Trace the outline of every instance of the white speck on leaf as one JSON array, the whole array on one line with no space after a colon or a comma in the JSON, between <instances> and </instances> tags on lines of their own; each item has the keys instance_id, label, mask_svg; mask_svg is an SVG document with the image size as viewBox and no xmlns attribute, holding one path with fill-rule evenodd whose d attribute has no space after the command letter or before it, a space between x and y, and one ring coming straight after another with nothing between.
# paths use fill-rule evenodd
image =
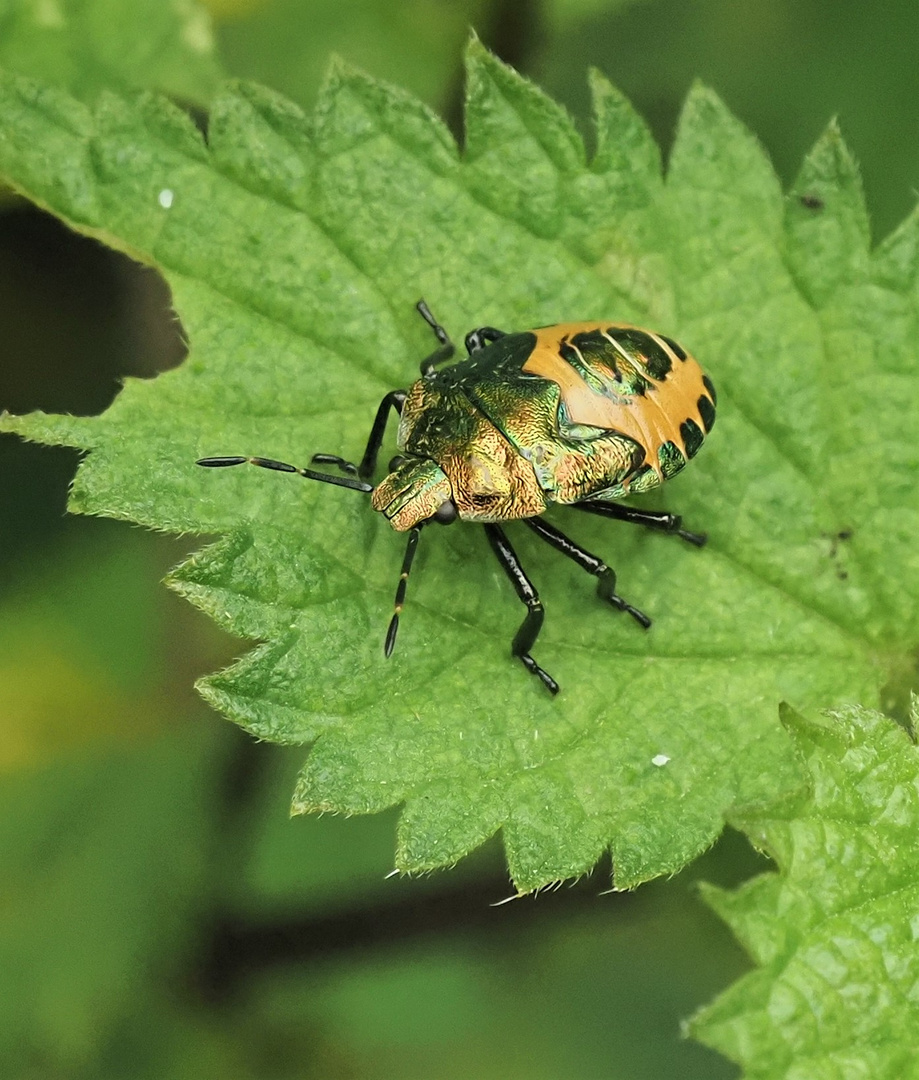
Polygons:
<instances>
[{"instance_id":1,"label":"white speck on leaf","mask_svg":"<svg viewBox=\"0 0 919 1080\"><path fill-rule=\"evenodd\" d=\"M652 759L652 764L658 767L661 767L667 764L671 759L668 755L662 754L657 754Z\"/></svg>"},{"instance_id":2,"label":"white speck on leaf","mask_svg":"<svg viewBox=\"0 0 919 1080\"><path fill-rule=\"evenodd\" d=\"M168 210L173 205L174 197L174 193L171 189L165 188L159 192L158 201L161 207Z\"/></svg>"}]
</instances>

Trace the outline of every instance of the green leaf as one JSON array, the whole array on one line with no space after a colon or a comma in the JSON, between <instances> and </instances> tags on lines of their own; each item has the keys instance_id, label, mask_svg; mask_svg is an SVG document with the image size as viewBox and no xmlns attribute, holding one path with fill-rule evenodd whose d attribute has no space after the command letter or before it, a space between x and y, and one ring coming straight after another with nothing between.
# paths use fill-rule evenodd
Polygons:
<instances>
[{"instance_id":1,"label":"green leaf","mask_svg":"<svg viewBox=\"0 0 919 1080\"><path fill-rule=\"evenodd\" d=\"M698 1014L691 1024L692 1035L745 1067L745 1077L766 1080L859 1076L895 1080L915 1076L919 1050L915 988L919 965L915 926L919 887L916 834L919 823L919 754L907 733L883 715L853 706L814 723L787 709L784 719L813 779L810 795L797 802L777 802L742 813L733 821L777 861L779 872L758 876L731 893L710 887L704 891L710 904L728 923L759 966Z\"/></svg>"},{"instance_id":2,"label":"green leaf","mask_svg":"<svg viewBox=\"0 0 919 1080\"><path fill-rule=\"evenodd\" d=\"M162 270L192 347L187 363L151 382L130 381L104 417L11 417L2 425L29 438L90 449L74 484L72 510L224 537L175 572L172 584L229 630L262 643L201 687L207 698L258 737L295 745L315 742L298 785L293 809L365 813L404 803L395 864L406 872L452 863L501 828L515 884L523 891L584 872L610 847L620 888L677 869L715 839L726 811L801 786L800 765L777 719L781 699L803 710L901 693L919 629L915 543L919 514L911 420L919 406L914 368L917 217L873 255L859 241L863 209L846 155L814 151L816 210L783 195L761 147L705 88L695 88L682 116L666 184L644 125L599 75L593 79L599 129L597 157L589 163L565 113L473 42L464 157L439 120L412 97L336 66L311 118L263 88L233 85L213 106L207 146L180 112L155 98L132 103L107 95L92 112L61 94L10 77L0 82L0 170L10 183L72 224ZM479 324L513 329L602 316L647 324L685 343L711 372L720 394L719 423L700 455L658 500L710 535L707 549L562 510L549 515L618 570L620 591L656 619L649 634L595 601L591 580L519 527L510 532L547 605L546 626L534 651L564 688L555 700L507 654L523 614L478 529L463 526L424 534L395 655L385 661L381 646L404 544L356 493L248 469L205 472L192 464L202 454L263 454L304 465L314 451L359 455L380 397L412 380L434 341L412 306L423 295L455 338ZM809 228L820 228L827 257L858 241L840 265L813 265Z\"/></svg>"},{"instance_id":3,"label":"green leaf","mask_svg":"<svg viewBox=\"0 0 919 1080\"><path fill-rule=\"evenodd\" d=\"M131 0L131 4L121 0L0 0L0 64L6 69L61 85L80 98L94 99L102 89L156 89L195 103L207 103L217 87L220 76L208 13L197 0Z\"/></svg>"}]
</instances>

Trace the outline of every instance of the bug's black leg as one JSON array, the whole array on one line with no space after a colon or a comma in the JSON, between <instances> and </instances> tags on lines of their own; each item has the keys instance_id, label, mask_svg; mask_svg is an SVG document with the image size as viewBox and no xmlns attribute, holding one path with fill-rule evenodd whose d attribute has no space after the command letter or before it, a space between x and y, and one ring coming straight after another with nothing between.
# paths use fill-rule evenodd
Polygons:
<instances>
[{"instance_id":1,"label":"bug's black leg","mask_svg":"<svg viewBox=\"0 0 919 1080\"><path fill-rule=\"evenodd\" d=\"M507 335L503 332L492 327L480 327L467 334L464 340L464 344L467 352L470 356L484 348L487 343L494 342Z\"/></svg>"},{"instance_id":2,"label":"bug's black leg","mask_svg":"<svg viewBox=\"0 0 919 1080\"><path fill-rule=\"evenodd\" d=\"M616 578L615 572L598 558L570 540L567 536L539 518L529 518L523 520L537 535L598 579L597 594L618 609L629 614L645 629L649 628L652 621L646 614L629 604L615 592Z\"/></svg>"},{"instance_id":3,"label":"bug's black leg","mask_svg":"<svg viewBox=\"0 0 919 1080\"><path fill-rule=\"evenodd\" d=\"M455 351L455 347L444 328L437 321L423 299L416 304L416 308L434 332L441 346L422 361L420 367L422 377L431 374L437 365L453 357Z\"/></svg>"},{"instance_id":4,"label":"bug's black leg","mask_svg":"<svg viewBox=\"0 0 919 1080\"><path fill-rule=\"evenodd\" d=\"M384 647L384 654L388 658L393 652L399 625L399 618L404 605L408 579L418 544L421 526L416 526L410 532L401 571L395 599L394 612L387 630Z\"/></svg>"},{"instance_id":5,"label":"bug's black leg","mask_svg":"<svg viewBox=\"0 0 919 1080\"><path fill-rule=\"evenodd\" d=\"M359 466L355 467L351 466L359 477L366 479L374 473L391 408L400 414L407 395L405 390L393 390L383 398L378 408L363 457ZM316 462L322 459L331 464L336 464L340 467L351 465L331 455L316 455L312 460Z\"/></svg>"},{"instance_id":6,"label":"bug's black leg","mask_svg":"<svg viewBox=\"0 0 919 1080\"><path fill-rule=\"evenodd\" d=\"M359 476L359 467L337 455L323 454L314 454L311 459L311 464L315 464L334 465L347 475Z\"/></svg>"},{"instance_id":7,"label":"bug's black leg","mask_svg":"<svg viewBox=\"0 0 919 1080\"><path fill-rule=\"evenodd\" d=\"M572 504L575 508L603 516L641 525L675 535L696 546L703 547L707 541L707 534L690 532L682 528L682 518L678 515L661 511L646 511L614 503L587 500L582 502Z\"/></svg>"},{"instance_id":8,"label":"bug's black leg","mask_svg":"<svg viewBox=\"0 0 919 1080\"><path fill-rule=\"evenodd\" d=\"M503 569L512 583L519 598L528 608L527 614L512 642L512 655L520 659L529 672L537 676L554 696L560 687L551 676L537 664L529 653L536 640L544 620L544 610L537 592L520 565L519 561L504 532L497 524L489 523L484 525L489 542Z\"/></svg>"},{"instance_id":9,"label":"bug's black leg","mask_svg":"<svg viewBox=\"0 0 919 1080\"><path fill-rule=\"evenodd\" d=\"M208 457L197 460L196 464L206 467L223 467L249 464L276 471L297 474L306 478L367 493L373 492L373 485L352 477L341 477L294 466L277 460L258 457L230 456L220 456L218 457Z\"/></svg>"}]
</instances>

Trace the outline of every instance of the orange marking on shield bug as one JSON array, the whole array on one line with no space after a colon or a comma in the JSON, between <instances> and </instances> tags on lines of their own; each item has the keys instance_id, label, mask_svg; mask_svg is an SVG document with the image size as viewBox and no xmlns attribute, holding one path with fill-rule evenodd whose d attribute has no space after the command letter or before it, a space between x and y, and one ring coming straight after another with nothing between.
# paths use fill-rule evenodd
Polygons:
<instances>
[{"instance_id":1,"label":"orange marking on shield bug","mask_svg":"<svg viewBox=\"0 0 919 1080\"><path fill-rule=\"evenodd\" d=\"M686 452L679 426L687 419L693 419L704 430L697 403L700 396L706 395L702 369L691 355L681 361L663 339L642 327L612 322L577 322L557 325L535 330L536 344L522 369L526 373L538 375L557 383L570 421L621 433L645 448L651 465L659 472L658 452L665 442L672 442ZM561 346L579 333L602 332L616 350L621 364L629 364L647 380L649 387L644 395L608 396L593 389L560 353ZM651 337L671 357L671 370L663 380L653 379L642 364L605 333L606 329L635 329ZM591 368L591 362L584 358L585 366Z\"/></svg>"}]
</instances>

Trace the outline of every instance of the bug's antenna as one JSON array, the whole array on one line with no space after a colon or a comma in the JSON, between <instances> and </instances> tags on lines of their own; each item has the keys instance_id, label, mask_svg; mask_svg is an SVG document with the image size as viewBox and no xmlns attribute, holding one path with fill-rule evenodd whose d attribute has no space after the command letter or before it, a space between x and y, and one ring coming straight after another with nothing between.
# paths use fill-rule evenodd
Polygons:
<instances>
[{"instance_id":1,"label":"bug's antenna","mask_svg":"<svg viewBox=\"0 0 919 1080\"><path fill-rule=\"evenodd\" d=\"M387 658L392 654L394 647L399 625L399 617L403 608L406 592L407 582L418 544L421 526L417 525L411 530L402 566L399 582L396 593L394 612L387 631L384 647L384 653Z\"/></svg>"},{"instance_id":2,"label":"bug's antenna","mask_svg":"<svg viewBox=\"0 0 919 1080\"><path fill-rule=\"evenodd\" d=\"M373 492L373 484L348 476L337 476L305 468L299 468L289 464L271 459L256 457L230 456L199 458L195 464L206 467L224 467L248 464L277 471L297 474L306 478L339 486L366 493Z\"/></svg>"}]
</instances>

